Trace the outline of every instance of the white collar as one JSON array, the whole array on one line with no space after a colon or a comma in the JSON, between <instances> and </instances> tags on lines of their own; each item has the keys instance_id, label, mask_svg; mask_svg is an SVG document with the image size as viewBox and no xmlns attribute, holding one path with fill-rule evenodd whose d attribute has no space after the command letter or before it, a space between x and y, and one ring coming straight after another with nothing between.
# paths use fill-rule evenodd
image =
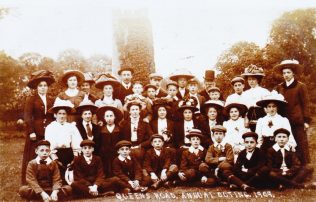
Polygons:
<instances>
[{"instance_id":1,"label":"white collar","mask_svg":"<svg viewBox=\"0 0 316 202\"><path fill-rule=\"evenodd\" d=\"M278 152L281 148L280 147L277 143L276 143L272 146L274 150ZM287 143L284 147L285 150L290 151L290 148L288 144Z\"/></svg>"},{"instance_id":2,"label":"white collar","mask_svg":"<svg viewBox=\"0 0 316 202\"><path fill-rule=\"evenodd\" d=\"M46 165L50 164L52 161L50 157L49 157L45 159L46 163ZM41 160L39 156L38 155L35 159L37 164L40 164L40 160Z\"/></svg>"},{"instance_id":3,"label":"white collar","mask_svg":"<svg viewBox=\"0 0 316 202\"><path fill-rule=\"evenodd\" d=\"M194 152L196 149L192 146L190 146L189 149L188 149L190 153L194 153ZM198 146L197 150L203 151L204 149L200 144L199 147Z\"/></svg>"},{"instance_id":4,"label":"white collar","mask_svg":"<svg viewBox=\"0 0 316 202\"><path fill-rule=\"evenodd\" d=\"M287 86L291 85L294 81L294 78L293 78L289 81L284 81L286 82L286 86Z\"/></svg>"},{"instance_id":5,"label":"white collar","mask_svg":"<svg viewBox=\"0 0 316 202\"><path fill-rule=\"evenodd\" d=\"M46 98L46 94L44 95L42 95L38 93L38 95L42 98Z\"/></svg>"},{"instance_id":6,"label":"white collar","mask_svg":"<svg viewBox=\"0 0 316 202\"><path fill-rule=\"evenodd\" d=\"M189 93L190 97L191 96L197 97L198 96L197 92L196 94Z\"/></svg>"},{"instance_id":7,"label":"white collar","mask_svg":"<svg viewBox=\"0 0 316 202\"><path fill-rule=\"evenodd\" d=\"M125 161L127 159L131 160L131 157L129 156L128 155L125 159L123 156L119 155L118 158L120 161Z\"/></svg>"},{"instance_id":8,"label":"white collar","mask_svg":"<svg viewBox=\"0 0 316 202\"><path fill-rule=\"evenodd\" d=\"M157 156L160 156L161 152L161 150L158 150L154 148L154 150Z\"/></svg>"},{"instance_id":9,"label":"white collar","mask_svg":"<svg viewBox=\"0 0 316 202\"><path fill-rule=\"evenodd\" d=\"M131 82L130 82L127 84L123 82L122 81L122 85L123 85L125 89L126 87L130 88L131 84Z\"/></svg>"},{"instance_id":10,"label":"white collar","mask_svg":"<svg viewBox=\"0 0 316 202\"><path fill-rule=\"evenodd\" d=\"M86 162L91 162L92 160L93 155L90 156L92 157L87 157L83 155L84 158Z\"/></svg>"},{"instance_id":11,"label":"white collar","mask_svg":"<svg viewBox=\"0 0 316 202\"><path fill-rule=\"evenodd\" d=\"M90 126L92 125L90 120L90 122L87 122L83 120L82 125L83 123L83 125L85 128L88 123Z\"/></svg>"},{"instance_id":12,"label":"white collar","mask_svg":"<svg viewBox=\"0 0 316 202\"><path fill-rule=\"evenodd\" d=\"M215 141L214 143L214 147L218 147L218 145L220 145L224 148L225 148L225 144L226 144L224 141L224 140L220 143L219 143Z\"/></svg>"}]
</instances>

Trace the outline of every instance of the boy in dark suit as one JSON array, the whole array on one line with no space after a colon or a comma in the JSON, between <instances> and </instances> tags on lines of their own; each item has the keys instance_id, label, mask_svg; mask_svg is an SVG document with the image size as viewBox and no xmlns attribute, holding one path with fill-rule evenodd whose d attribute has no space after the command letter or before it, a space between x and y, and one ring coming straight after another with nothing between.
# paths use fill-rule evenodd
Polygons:
<instances>
[{"instance_id":1,"label":"boy in dark suit","mask_svg":"<svg viewBox=\"0 0 316 202\"><path fill-rule=\"evenodd\" d=\"M139 192L146 192L148 188L149 187L144 187L142 181L142 170L140 165L136 158L132 156L130 156L132 143L128 141L124 140L122 140L117 143L115 147L117 150L119 155L113 161L113 174L119 178L122 182L124 186L124 192L127 193L132 191Z\"/></svg>"},{"instance_id":2,"label":"boy in dark suit","mask_svg":"<svg viewBox=\"0 0 316 202\"><path fill-rule=\"evenodd\" d=\"M267 154L267 165L270 171L269 175L272 181L278 185L278 189L282 191L285 187L300 188L315 188L315 184L307 185L303 184L307 177L311 176L313 172L313 168L305 166L301 166L301 163L298 158L296 152L292 152L288 144L290 133L287 129L281 128L275 131L274 135L276 143L272 147L268 149Z\"/></svg>"},{"instance_id":3,"label":"boy in dark suit","mask_svg":"<svg viewBox=\"0 0 316 202\"><path fill-rule=\"evenodd\" d=\"M110 195L114 195L113 189L120 186L120 181L118 177L114 177L106 179L104 175L102 162L99 156L93 155L94 148L95 144L92 140L87 139L82 141L80 145L81 146L83 155L79 156L75 158L73 163L74 177L74 182L71 183L71 186L75 195L85 197L92 197Z\"/></svg>"},{"instance_id":4,"label":"boy in dark suit","mask_svg":"<svg viewBox=\"0 0 316 202\"><path fill-rule=\"evenodd\" d=\"M59 170L57 163L49 158L50 148L50 142L46 140L39 141L35 150L37 157L29 162L27 167L26 174L26 179L27 185L20 187L19 192L20 196L29 200L37 199L41 199L44 201L58 201L58 199L66 197L71 194L71 186L63 186Z\"/></svg>"},{"instance_id":5,"label":"boy in dark suit","mask_svg":"<svg viewBox=\"0 0 316 202\"><path fill-rule=\"evenodd\" d=\"M144 161L143 166L146 171L144 175L144 181L154 189L158 189L162 182L164 186L169 187L171 186L170 180L176 175L178 171L178 168L176 164L171 165L171 157L170 152L166 149L168 148L164 148L164 139L163 135L155 134L151 136L151 142L152 148L149 149L146 153Z\"/></svg>"},{"instance_id":6,"label":"boy in dark suit","mask_svg":"<svg viewBox=\"0 0 316 202\"><path fill-rule=\"evenodd\" d=\"M210 166L210 169L215 169L215 174L218 178L228 182L228 183L232 184L234 184L229 187L234 190L234 185L236 185L246 192L252 192L253 190L254 189L243 182L233 174L234 157L232 147L230 144L224 142L223 140L225 136L226 130L226 128L220 125L215 125L212 130L213 134L214 141L215 140L214 144L210 146L208 150L205 158L205 162Z\"/></svg>"}]
</instances>

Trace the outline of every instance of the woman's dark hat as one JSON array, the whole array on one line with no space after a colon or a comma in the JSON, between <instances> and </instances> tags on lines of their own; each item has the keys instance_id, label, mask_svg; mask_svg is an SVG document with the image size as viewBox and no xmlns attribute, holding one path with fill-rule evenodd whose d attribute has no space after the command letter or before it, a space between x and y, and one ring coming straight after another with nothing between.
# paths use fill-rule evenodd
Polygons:
<instances>
[{"instance_id":1,"label":"woman's dark hat","mask_svg":"<svg viewBox=\"0 0 316 202\"><path fill-rule=\"evenodd\" d=\"M83 111L88 110L89 110L94 114L98 108L98 107L94 105L94 104L91 100L85 99L79 104L80 105L76 108L76 112L79 114L82 114Z\"/></svg>"},{"instance_id":2,"label":"woman's dark hat","mask_svg":"<svg viewBox=\"0 0 316 202\"><path fill-rule=\"evenodd\" d=\"M29 81L27 85L29 87L32 89L36 89L38 85L41 81L46 81L46 82L49 87L53 82L54 84L55 80L52 72L51 72L47 70L40 70L32 73Z\"/></svg>"},{"instance_id":3,"label":"woman's dark hat","mask_svg":"<svg viewBox=\"0 0 316 202\"><path fill-rule=\"evenodd\" d=\"M81 71L77 70L65 70L64 73L61 78L61 82L65 85L67 85L67 81L70 77L75 76L76 76L76 77L78 81L78 83L82 83L85 79L84 75Z\"/></svg>"},{"instance_id":4,"label":"woman's dark hat","mask_svg":"<svg viewBox=\"0 0 316 202\"><path fill-rule=\"evenodd\" d=\"M239 103L232 103L228 104L228 105L224 107L224 111L223 111L226 116L229 116L229 112L231 108L235 108L234 107L238 109L241 117L245 115L248 109L246 105Z\"/></svg>"},{"instance_id":5,"label":"woman's dark hat","mask_svg":"<svg viewBox=\"0 0 316 202\"><path fill-rule=\"evenodd\" d=\"M109 110L110 110L114 113L115 117L115 121L118 122L119 122L123 119L123 115L121 111L117 108L112 106L103 106L99 108L96 113L99 120L103 120L104 118L104 113Z\"/></svg>"},{"instance_id":6,"label":"woman's dark hat","mask_svg":"<svg viewBox=\"0 0 316 202\"><path fill-rule=\"evenodd\" d=\"M104 86L106 85L110 85L114 88L116 88L120 86L120 82L113 77L112 75L108 74L101 74L97 80L96 81L95 87L99 89L103 90Z\"/></svg>"},{"instance_id":7,"label":"woman's dark hat","mask_svg":"<svg viewBox=\"0 0 316 202\"><path fill-rule=\"evenodd\" d=\"M147 84L144 88L144 91L146 91L150 88L156 89L155 90L156 92L157 88L156 86L151 84Z\"/></svg>"},{"instance_id":8,"label":"woman's dark hat","mask_svg":"<svg viewBox=\"0 0 316 202\"><path fill-rule=\"evenodd\" d=\"M222 101L218 100L209 100L207 101L203 104L201 108L201 112L207 114L207 110L211 107L213 107L217 109L218 110L222 110L224 107L224 105Z\"/></svg>"}]
</instances>

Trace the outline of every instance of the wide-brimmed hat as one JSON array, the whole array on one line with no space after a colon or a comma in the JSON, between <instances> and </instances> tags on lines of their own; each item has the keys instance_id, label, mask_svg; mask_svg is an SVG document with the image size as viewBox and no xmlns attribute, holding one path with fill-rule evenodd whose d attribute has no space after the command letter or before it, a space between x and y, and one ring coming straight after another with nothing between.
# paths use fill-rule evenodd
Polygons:
<instances>
[{"instance_id":1,"label":"wide-brimmed hat","mask_svg":"<svg viewBox=\"0 0 316 202\"><path fill-rule=\"evenodd\" d=\"M115 88L119 87L120 83L119 81L115 79L116 78L109 74L101 74L97 80L96 81L95 87L102 90L103 89L105 85L110 85L114 88Z\"/></svg>"},{"instance_id":2,"label":"wide-brimmed hat","mask_svg":"<svg viewBox=\"0 0 316 202\"><path fill-rule=\"evenodd\" d=\"M246 105L239 103L232 103L228 104L228 105L224 107L224 111L223 111L226 116L229 116L229 112L231 108L237 108L239 110L240 116L244 116L246 113L248 109Z\"/></svg>"},{"instance_id":3,"label":"wide-brimmed hat","mask_svg":"<svg viewBox=\"0 0 316 202\"><path fill-rule=\"evenodd\" d=\"M65 85L67 85L67 80L72 76L76 76L78 83L82 83L85 80L84 75L81 71L77 70L65 70L63 75L61 77L61 82Z\"/></svg>"},{"instance_id":4,"label":"wide-brimmed hat","mask_svg":"<svg viewBox=\"0 0 316 202\"><path fill-rule=\"evenodd\" d=\"M94 104L91 100L85 99L79 104L80 105L76 108L76 112L80 114L84 111L86 110L90 110L93 113L95 113L98 108L98 107L94 105Z\"/></svg>"},{"instance_id":5,"label":"wide-brimmed hat","mask_svg":"<svg viewBox=\"0 0 316 202\"><path fill-rule=\"evenodd\" d=\"M120 148L125 146L130 147L132 146L132 143L130 141L124 140L122 140L118 142L115 146L116 151L117 150L120 149Z\"/></svg>"},{"instance_id":6,"label":"wide-brimmed hat","mask_svg":"<svg viewBox=\"0 0 316 202\"><path fill-rule=\"evenodd\" d=\"M183 77L189 79L187 80L194 78L194 77L191 72L185 69L177 69L176 72L172 73L170 77L169 76L170 80L176 81L177 82L180 77Z\"/></svg>"},{"instance_id":7,"label":"wide-brimmed hat","mask_svg":"<svg viewBox=\"0 0 316 202\"><path fill-rule=\"evenodd\" d=\"M57 97L54 103L53 107L52 107L47 111L50 113L57 113L58 111L58 110L62 109L66 110L67 113L69 113L73 111L74 104L69 100L63 100Z\"/></svg>"},{"instance_id":8,"label":"wide-brimmed hat","mask_svg":"<svg viewBox=\"0 0 316 202\"><path fill-rule=\"evenodd\" d=\"M132 68L126 67L124 67L119 70L118 71L118 75L119 75L124 71L129 71L133 74L134 74L134 70Z\"/></svg>"},{"instance_id":9,"label":"wide-brimmed hat","mask_svg":"<svg viewBox=\"0 0 316 202\"><path fill-rule=\"evenodd\" d=\"M153 89L157 90L157 87L156 86L151 84L146 84L148 85L144 86L144 91L146 91L150 88L155 88Z\"/></svg>"},{"instance_id":10,"label":"wide-brimmed hat","mask_svg":"<svg viewBox=\"0 0 316 202\"><path fill-rule=\"evenodd\" d=\"M164 79L163 78L163 76L157 73L151 73L149 76L150 79L155 78L159 79L160 80Z\"/></svg>"},{"instance_id":11,"label":"wide-brimmed hat","mask_svg":"<svg viewBox=\"0 0 316 202\"><path fill-rule=\"evenodd\" d=\"M299 61L292 59L294 60L284 60L279 64L275 66L274 65L273 71L277 73L282 74L283 69L287 69L285 68L291 69L294 73L298 75L302 73L304 68L303 67L300 63L299 65Z\"/></svg>"},{"instance_id":12,"label":"wide-brimmed hat","mask_svg":"<svg viewBox=\"0 0 316 202\"><path fill-rule=\"evenodd\" d=\"M247 68L246 66L244 73L240 76L246 77L250 76L259 77L264 77L265 75L263 69L263 68L257 66L253 64L249 65Z\"/></svg>"},{"instance_id":13,"label":"wide-brimmed hat","mask_svg":"<svg viewBox=\"0 0 316 202\"><path fill-rule=\"evenodd\" d=\"M84 75L84 82L87 82L91 84L89 85L93 85L95 82L93 78L93 74L90 72L85 72Z\"/></svg>"},{"instance_id":14,"label":"wide-brimmed hat","mask_svg":"<svg viewBox=\"0 0 316 202\"><path fill-rule=\"evenodd\" d=\"M215 79L215 71L211 70L205 70L205 74L203 78L204 78L205 81L214 81Z\"/></svg>"},{"instance_id":15,"label":"wide-brimmed hat","mask_svg":"<svg viewBox=\"0 0 316 202\"><path fill-rule=\"evenodd\" d=\"M97 116L99 120L103 120L104 118L104 113L109 110L113 111L113 112L115 116L115 120L116 122L120 122L123 118L123 114L122 113L118 108L111 106L103 106L99 108L98 109L96 113Z\"/></svg>"},{"instance_id":16,"label":"wide-brimmed hat","mask_svg":"<svg viewBox=\"0 0 316 202\"><path fill-rule=\"evenodd\" d=\"M277 91L272 91L261 100L257 101L256 105L258 106L265 107L270 103L272 102L277 104L279 107L282 106L286 105L288 103L285 100L283 95L278 93Z\"/></svg>"},{"instance_id":17,"label":"wide-brimmed hat","mask_svg":"<svg viewBox=\"0 0 316 202\"><path fill-rule=\"evenodd\" d=\"M177 87L178 89L179 87L179 86L177 82L171 80L171 81L166 84L166 88L168 88L168 86L172 85Z\"/></svg>"},{"instance_id":18,"label":"wide-brimmed hat","mask_svg":"<svg viewBox=\"0 0 316 202\"><path fill-rule=\"evenodd\" d=\"M125 101L125 103L127 102L126 108L129 112L130 107L133 105L139 106L140 110L144 110L146 107L146 103L138 99L131 99L133 100L129 100Z\"/></svg>"},{"instance_id":19,"label":"wide-brimmed hat","mask_svg":"<svg viewBox=\"0 0 316 202\"><path fill-rule=\"evenodd\" d=\"M238 76L234 77L231 81L232 86L233 85L237 82L240 82L244 84L245 82L244 78L240 76Z\"/></svg>"},{"instance_id":20,"label":"wide-brimmed hat","mask_svg":"<svg viewBox=\"0 0 316 202\"><path fill-rule=\"evenodd\" d=\"M154 112L157 112L160 107L165 107L167 111L167 114L171 109L171 108L170 104L167 99L161 98L156 98L153 102L153 103L152 107Z\"/></svg>"},{"instance_id":21,"label":"wide-brimmed hat","mask_svg":"<svg viewBox=\"0 0 316 202\"><path fill-rule=\"evenodd\" d=\"M52 72L51 72L47 70L39 70L37 71L32 73L29 81L27 85L29 87L33 89L36 89L38 85L41 81L46 81L46 82L48 86L55 82L55 80Z\"/></svg>"},{"instance_id":22,"label":"wide-brimmed hat","mask_svg":"<svg viewBox=\"0 0 316 202\"><path fill-rule=\"evenodd\" d=\"M201 140L203 138L203 134L202 134L201 130L193 128L193 129L190 130L188 135L185 136L189 139L192 137L199 137Z\"/></svg>"},{"instance_id":23,"label":"wide-brimmed hat","mask_svg":"<svg viewBox=\"0 0 316 202\"><path fill-rule=\"evenodd\" d=\"M218 110L222 110L224 107L224 105L222 101L218 100L209 100L205 102L201 107L201 112L207 114L207 109L211 108L209 107L214 107Z\"/></svg>"},{"instance_id":24,"label":"wide-brimmed hat","mask_svg":"<svg viewBox=\"0 0 316 202\"><path fill-rule=\"evenodd\" d=\"M181 114L185 109L189 109L193 111L191 112L195 112L199 110L197 107L196 108L198 102L196 98L194 97L189 97L187 98L186 98L180 101L179 102L178 106L179 106L178 110Z\"/></svg>"}]
</instances>

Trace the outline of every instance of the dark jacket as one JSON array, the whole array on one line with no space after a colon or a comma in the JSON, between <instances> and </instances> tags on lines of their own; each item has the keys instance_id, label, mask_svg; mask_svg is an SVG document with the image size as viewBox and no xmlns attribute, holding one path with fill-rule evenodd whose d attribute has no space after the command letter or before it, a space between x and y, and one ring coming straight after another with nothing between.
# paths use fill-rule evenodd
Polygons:
<instances>
[{"instance_id":1,"label":"dark jacket","mask_svg":"<svg viewBox=\"0 0 316 202\"><path fill-rule=\"evenodd\" d=\"M132 83L129 89L126 89L121 83L118 88L115 89L113 96L113 98L115 98L119 99L122 103L123 106L125 102L124 101L126 96L132 94L133 94L132 88L133 84Z\"/></svg>"},{"instance_id":2,"label":"dark jacket","mask_svg":"<svg viewBox=\"0 0 316 202\"><path fill-rule=\"evenodd\" d=\"M159 174L160 176L161 171L164 169L168 170L168 169L170 166L171 162L171 158L168 152L163 148L161 151L160 156L157 156L155 151L153 147L146 152L144 161L143 166L143 167L148 173L149 175L152 171L153 172L158 175Z\"/></svg>"},{"instance_id":3,"label":"dark jacket","mask_svg":"<svg viewBox=\"0 0 316 202\"><path fill-rule=\"evenodd\" d=\"M160 88L159 91L159 92L156 96L156 98L160 98L164 97L168 95L166 91L164 89Z\"/></svg>"},{"instance_id":4,"label":"dark jacket","mask_svg":"<svg viewBox=\"0 0 316 202\"><path fill-rule=\"evenodd\" d=\"M178 88L178 91L176 95L180 100L187 96L189 93L189 91L186 87L185 92L185 93L183 97L182 97L180 92Z\"/></svg>"},{"instance_id":5,"label":"dark jacket","mask_svg":"<svg viewBox=\"0 0 316 202\"><path fill-rule=\"evenodd\" d=\"M140 182L142 178L142 172L141 167L139 163L135 158L131 156L131 160L127 159L126 158L126 162L124 162L118 159L118 157L117 157L114 159L112 167L113 167L113 174L117 177L126 182L130 181L131 180L137 180Z\"/></svg>"},{"instance_id":6,"label":"dark jacket","mask_svg":"<svg viewBox=\"0 0 316 202\"><path fill-rule=\"evenodd\" d=\"M101 141L100 128L99 126L92 123L92 128L93 140L95 143L95 147L94 154L98 154L101 145ZM76 123L76 126L79 132L80 133L83 140L88 139L86 130L82 123L82 119Z\"/></svg>"},{"instance_id":7,"label":"dark jacket","mask_svg":"<svg viewBox=\"0 0 316 202\"><path fill-rule=\"evenodd\" d=\"M206 99L206 101L209 100L210 100L210 99L209 95L205 89L204 89L198 93Z\"/></svg>"},{"instance_id":8,"label":"dark jacket","mask_svg":"<svg viewBox=\"0 0 316 202\"><path fill-rule=\"evenodd\" d=\"M264 154L259 148L255 148L251 157L249 161L246 157L247 154L246 149L242 150L239 154L235 164L234 167L234 173L238 175L238 176L242 176L244 173L242 170L242 166L244 166L244 168L248 169L247 174L250 175L254 175L265 165L266 161L265 155Z\"/></svg>"},{"instance_id":9,"label":"dark jacket","mask_svg":"<svg viewBox=\"0 0 316 202\"><path fill-rule=\"evenodd\" d=\"M191 153L188 149L184 150L181 157L180 170L181 171L185 171L189 169L199 170L199 165L204 162L206 152L205 148L203 151L199 150L199 153L196 155L195 153Z\"/></svg>"},{"instance_id":10,"label":"dark jacket","mask_svg":"<svg viewBox=\"0 0 316 202\"><path fill-rule=\"evenodd\" d=\"M171 136L169 141L164 143L164 146L169 147L174 147L174 134L173 136L174 129L174 122L168 119L167 120L167 130L170 131L171 135ZM153 134L158 134L158 121L157 119L150 121L150 124Z\"/></svg>"},{"instance_id":11,"label":"dark jacket","mask_svg":"<svg viewBox=\"0 0 316 202\"><path fill-rule=\"evenodd\" d=\"M174 146L178 148L184 145L184 138L185 134L184 127L184 120L180 121L178 121L174 123L174 131L173 133L175 142L174 140ZM194 119L193 118L193 122L194 128L200 129L201 130L200 122Z\"/></svg>"}]
</instances>

